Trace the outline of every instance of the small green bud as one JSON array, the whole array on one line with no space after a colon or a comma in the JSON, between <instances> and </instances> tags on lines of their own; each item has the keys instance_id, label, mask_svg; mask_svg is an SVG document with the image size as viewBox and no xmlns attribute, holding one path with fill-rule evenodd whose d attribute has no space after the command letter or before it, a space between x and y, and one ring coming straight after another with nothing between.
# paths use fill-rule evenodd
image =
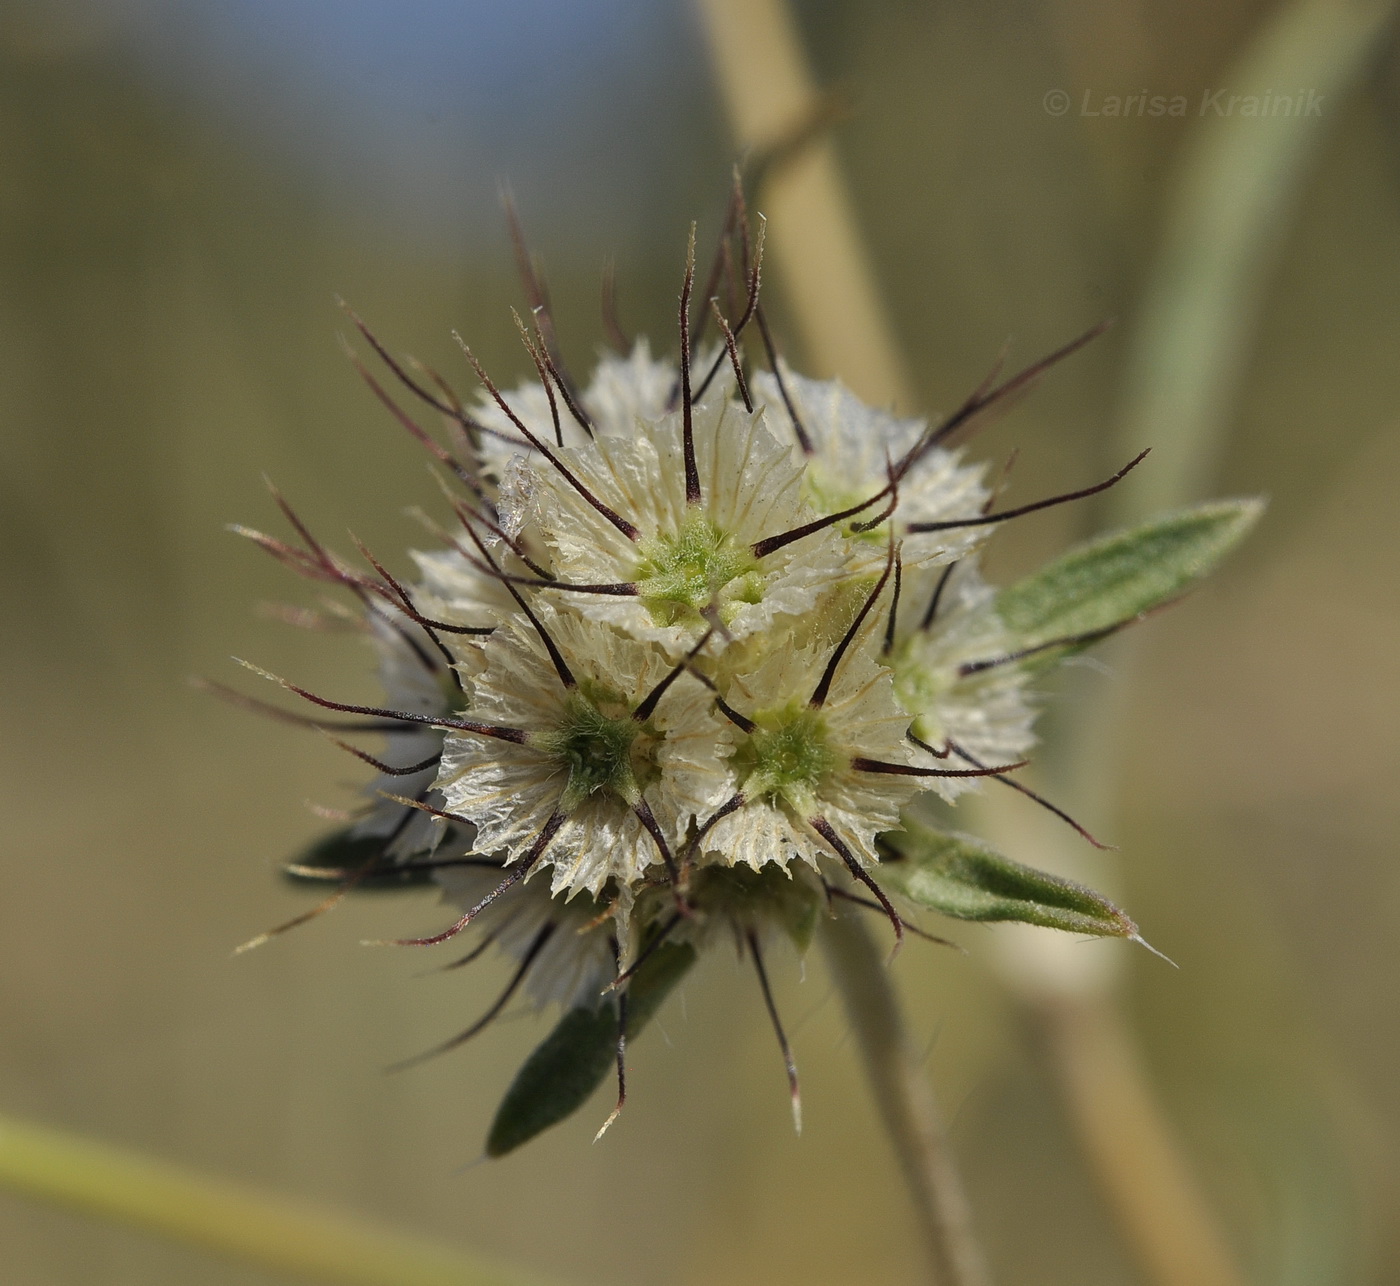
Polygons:
<instances>
[{"instance_id":1,"label":"small green bud","mask_svg":"<svg viewBox=\"0 0 1400 1286\"><path fill-rule=\"evenodd\" d=\"M582 688L569 694L564 703L564 718L553 732L535 734L532 742L557 761L569 777L560 798L559 807L568 814L602 791L630 802L640 796L634 753L642 726L630 717L621 698L599 689L586 694Z\"/></svg>"}]
</instances>

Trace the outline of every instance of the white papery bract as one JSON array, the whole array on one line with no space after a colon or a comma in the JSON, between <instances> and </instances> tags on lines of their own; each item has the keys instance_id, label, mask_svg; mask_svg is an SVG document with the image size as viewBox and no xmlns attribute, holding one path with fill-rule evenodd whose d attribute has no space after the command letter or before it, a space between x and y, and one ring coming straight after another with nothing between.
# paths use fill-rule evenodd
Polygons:
<instances>
[{"instance_id":1,"label":"white papery bract","mask_svg":"<svg viewBox=\"0 0 1400 1286\"><path fill-rule=\"evenodd\" d=\"M804 467L804 493L818 513L838 513L858 504L887 485L889 470L924 440L929 424L922 418L902 418L866 405L838 380L816 381L797 375L783 365L783 384L808 438L810 452L794 442L793 451ZM910 523L956 520L978 513L989 495L982 483L984 465L962 465L959 453L931 445L899 482L898 505L889 522L863 534L856 529L883 508L883 504L850 519L844 528L849 534L863 536L868 546L865 566L875 569L883 560L887 527L892 524L896 539L905 540L903 555L906 565L928 562L945 564L967 556L987 538L986 527L963 527L937 533L907 533ZM785 424L789 415L775 374L760 371L753 378L754 397L775 424Z\"/></svg>"},{"instance_id":2,"label":"white papery bract","mask_svg":"<svg viewBox=\"0 0 1400 1286\"><path fill-rule=\"evenodd\" d=\"M963 666L974 666L1010 656L1017 642L995 612L995 592L982 578L971 558L953 569L941 591L936 629L920 629L913 611L906 625L899 629L890 657L897 699L912 718L911 733L937 749L952 745L955 766L972 763L1003 764L1020 760L1036 743L1033 727L1037 712L1032 703L1025 672L1015 664L999 664L964 673ZM917 569L909 580L911 608L921 611L947 568ZM946 801L980 786L981 778L932 778L931 785ZM934 761L925 755L919 762L928 764Z\"/></svg>"},{"instance_id":3,"label":"white papery bract","mask_svg":"<svg viewBox=\"0 0 1400 1286\"><path fill-rule=\"evenodd\" d=\"M556 1004L566 1008L594 1003L617 972L619 956L628 948L616 938L620 927L607 913L607 908L586 894L568 898L551 894L544 880L535 880L488 904L475 920L475 932L518 963L529 963L523 987L537 1006ZM463 913L481 903L501 881L501 871L489 868L447 867L437 874L444 902Z\"/></svg>"},{"instance_id":4,"label":"white papery bract","mask_svg":"<svg viewBox=\"0 0 1400 1286\"><path fill-rule=\"evenodd\" d=\"M473 418L488 431L482 437L479 448L490 473L499 480L507 476L515 459L536 456L511 415L517 416L538 439L553 447L556 443L555 416L565 446L581 446L593 436L629 437L635 433L638 422L653 422L672 410L679 386L675 362L653 359L647 339L643 336L624 357L609 352L601 356L588 386L579 395L580 409L590 424L585 430L557 391L551 404L550 393L537 381L530 381L503 395L510 413L484 393L473 408ZM715 396L725 396L733 383L727 372L721 372L724 378L716 382Z\"/></svg>"},{"instance_id":5,"label":"white papery bract","mask_svg":"<svg viewBox=\"0 0 1400 1286\"><path fill-rule=\"evenodd\" d=\"M581 596L577 609L611 623L632 637L657 640L674 656L706 629L708 608L734 639L745 637L811 611L822 593L850 574L850 550L834 530L822 531L760 558L751 549L756 542L819 516L805 501L803 468L770 430L762 413L749 414L736 402L717 398L694 407L692 431L702 500L687 502L682 453L683 416L673 411L653 421L638 420L629 436L602 436L582 447L560 450L561 462L590 494L639 530L635 540L622 532L559 471L538 465L514 469L504 488L505 507L520 520L515 534L530 533L548 548L555 576L575 584L632 583L638 588L635 597Z\"/></svg>"},{"instance_id":6,"label":"white papery bract","mask_svg":"<svg viewBox=\"0 0 1400 1286\"><path fill-rule=\"evenodd\" d=\"M924 787L921 779L859 771L851 762L860 756L898 765L912 762L911 748L905 737L910 719L896 701L892 673L870 655L869 637L860 638L837 672L825 702L817 709L809 701L824 673L829 656L810 648L775 650L755 672L732 675L726 687L729 701L758 726L752 733L737 732L732 764L744 805L717 823L703 841L708 860L760 869L771 862L786 867L794 858L815 866L834 855L830 843L812 830L812 819L824 818L845 846L864 865L876 864L875 835L898 826L900 809Z\"/></svg>"},{"instance_id":7,"label":"white papery bract","mask_svg":"<svg viewBox=\"0 0 1400 1286\"><path fill-rule=\"evenodd\" d=\"M611 880L618 891L636 885L665 856L637 813L637 802L644 801L668 845L679 846L691 822L723 800L731 778L725 762L732 741L703 687L693 681L672 683L648 718L638 723L631 715L674 667L658 649L570 609L541 608L538 627L521 615L505 618L481 649L481 668L473 683L472 717L526 733L521 744L470 733L448 733L436 782L447 811L474 823L480 850L520 856L561 812L564 824L539 857L538 866L552 868L552 891L567 894L583 890L598 897ZM574 681L566 686L544 640L548 634Z\"/></svg>"}]
</instances>

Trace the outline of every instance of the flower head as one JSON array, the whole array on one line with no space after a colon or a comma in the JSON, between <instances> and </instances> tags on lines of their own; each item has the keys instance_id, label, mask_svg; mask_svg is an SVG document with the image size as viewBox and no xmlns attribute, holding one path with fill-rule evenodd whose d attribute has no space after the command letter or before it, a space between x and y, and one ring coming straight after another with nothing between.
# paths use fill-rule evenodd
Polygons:
<instances>
[{"instance_id":1,"label":"flower head","mask_svg":"<svg viewBox=\"0 0 1400 1286\"><path fill-rule=\"evenodd\" d=\"M912 761L912 748L904 738L910 721L896 701L892 672L864 649L854 648L825 691L820 690L831 659L811 648L776 651L755 673L735 677L728 687L730 708L744 712L731 763L743 804L721 819L703 839L710 859L759 869L772 862L784 867L795 857L817 866L819 857L853 857L864 866L876 863L875 835L898 826L900 811L923 787L920 778L898 772ZM877 763L895 769L890 773L869 767Z\"/></svg>"},{"instance_id":2,"label":"flower head","mask_svg":"<svg viewBox=\"0 0 1400 1286\"><path fill-rule=\"evenodd\" d=\"M620 592L577 595L579 608L635 637L657 640L674 653L687 647L715 619L733 639L768 628L778 616L798 617L812 608L820 594L847 574L847 552L832 528L767 552L761 546L765 538L797 528L819 516L805 501L803 467L769 428L765 414L720 397L695 406L689 414L670 412L650 421L638 419L628 436L599 434L592 442L559 451L562 469L538 463L515 470L503 490L503 502L547 547L553 576L567 584L617 586ZM684 459L688 422L699 496L688 496Z\"/></svg>"},{"instance_id":3,"label":"flower head","mask_svg":"<svg viewBox=\"0 0 1400 1286\"><path fill-rule=\"evenodd\" d=\"M988 780L1009 785L1087 832L1012 776L1034 743L1030 681L1046 666L1138 619L1201 575L1253 520L1248 504L1202 507L1082 548L1009 590L993 591L977 573L976 550L1000 522L1111 487L1138 462L1083 490L999 509L979 466L964 464L950 440L1089 337L1002 383L988 379L954 414L934 426L867 407L840 383L796 376L774 355L758 299L758 254L745 235L715 260L731 267L742 314L731 323L711 304L725 344L696 360L702 313L692 316L693 256L686 262L677 359L660 360L640 341L577 385L565 369L546 308L523 338L539 379L502 394L469 353L484 390L471 410L442 384L426 388L356 319L363 333L410 395L448 418L453 444L437 444L363 367L375 393L461 484L451 497L457 524L437 548L415 554L417 577L401 582L366 550L364 571L329 553L284 504L301 545L247 532L284 563L353 594L379 657L385 705L343 703L278 680L318 709L309 721L335 734L384 733L380 756L340 742L379 771L361 815L290 869L296 877L337 880L339 893L433 877L456 919L407 945L444 944L470 928L480 939L460 964L494 943L516 962L507 990L444 1049L475 1035L518 991L567 1011L509 1092L487 1150L505 1151L581 1104L616 1050L621 1103L623 1050L701 951L726 938L753 962L798 1106L795 1063L770 993L763 953L783 939L804 950L830 899L841 897L887 915L899 939L909 925L888 893L960 918L1005 918L1133 937L1133 922L1094 894L1017 865L959 836L922 830L905 812L923 794L947 802ZM740 342L758 316L768 369L753 372ZM741 205L726 227L743 229Z\"/></svg>"},{"instance_id":4,"label":"flower head","mask_svg":"<svg viewBox=\"0 0 1400 1286\"><path fill-rule=\"evenodd\" d=\"M779 424L794 415L803 428L802 440L792 445L802 464L805 497L817 512L834 513L854 507L887 485L892 470L903 464L896 504L881 523L872 525L869 510L853 516L843 529L870 544L867 565L875 569L882 560L888 528L892 525L898 540L908 537L910 524L953 519L978 512L989 496L982 482L985 466L961 464L960 454L932 443L927 420L901 417L864 405L840 380L816 381L795 374L783 364L781 386L776 372L757 372L752 383L756 399ZM908 538L902 552L906 566L929 560L943 565L968 556L987 536L986 528L960 527L932 536Z\"/></svg>"},{"instance_id":5,"label":"flower head","mask_svg":"<svg viewBox=\"0 0 1400 1286\"><path fill-rule=\"evenodd\" d=\"M652 645L629 637L564 605L554 611L542 605L534 621L519 614L504 618L482 648L480 671L473 682L473 717L520 734L517 740L449 731L435 784L449 813L471 819L480 849L530 855L536 867L553 867L553 892L601 894L610 880L624 898L654 865L674 865L673 852L684 840L691 822L724 799L730 777L725 761L729 739L704 690Z\"/></svg>"}]
</instances>

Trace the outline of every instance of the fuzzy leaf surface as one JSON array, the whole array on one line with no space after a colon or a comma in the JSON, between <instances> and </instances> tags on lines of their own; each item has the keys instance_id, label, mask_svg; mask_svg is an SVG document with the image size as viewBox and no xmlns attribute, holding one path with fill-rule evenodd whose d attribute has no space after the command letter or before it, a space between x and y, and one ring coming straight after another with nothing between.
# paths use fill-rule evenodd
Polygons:
<instances>
[{"instance_id":1,"label":"fuzzy leaf surface","mask_svg":"<svg viewBox=\"0 0 1400 1286\"><path fill-rule=\"evenodd\" d=\"M882 846L895 857L881 862L876 875L880 882L917 905L957 919L980 921L1015 921L1097 936L1137 938L1137 928L1131 919L1107 899L1087 887L1008 859L982 842L957 833L944 833L916 824L906 830L882 837Z\"/></svg>"},{"instance_id":2,"label":"fuzzy leaf surface","mask_svg":"<svg viewBox=\"0 0 1400 1286\"><path fill-rule=\"evenodd\" d=\"M310 845L282 868L284 878L299 886L324 886L339 881L342 872L352 873L365 867L388 861L384 853L387 841L384 836L355 835L351 826L330 833ZM360 879L354 885L352 892L386 891L418 887L432 882L431 869L386 869Z\"/></svg>"},{"instance_id":3,"label":"fuzzy leaf surface","mask_svg":"<svg viewBox=\"0 0 1400 1286\"><path fill-rule=\"evenodd\" d=\"M1024 663L1039 665L1060 659L1176 597L1207 575L1253 526L1264 509L1258 498L1215 501L1168 513L1138 527L1081 544L1028 577L1002 590L996 600L996 612L1018 641L1019 648L1044 648ZM1063 647L1046 646L1065 639Z\"/></svg>"},{"instance_id":4,"label":"fuzzy leaf surface","mask_svg":"<svg viewBox=\"0 0 1400 1286\"><path fill-rule=\"evenodd\" d=\"M567 1117L583 1105L615 1066L620 1011L615 997L608 997L596 1008L578 1007L569 1011L525 1062L511 1084L490 1128L486 1148L487 1156L501 1157ZM628 983L628 1040L636 1037L698 957L692 946L666 942L653 953Z\"/></svg>"}]
</instances>

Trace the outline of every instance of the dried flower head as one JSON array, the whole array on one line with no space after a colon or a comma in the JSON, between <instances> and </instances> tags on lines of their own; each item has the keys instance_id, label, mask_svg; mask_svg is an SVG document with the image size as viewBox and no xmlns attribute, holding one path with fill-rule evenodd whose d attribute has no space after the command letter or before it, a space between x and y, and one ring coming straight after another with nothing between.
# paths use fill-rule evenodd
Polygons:
<instances>
[{"instance_id":1,"label":"dried flower head","mask_svg":"<svg viewBox=\"0 0 1400 1286\"><path fill-rule=\"evenodd\" d=\"M534 325L517 322L538 379L503 394L466 349L482 388L471 408L441 380L398 361L356 317L357 328L409 396L442 418L447 443L438 441L355 359L374 393L445 468L456 524L404 582L362 547L363 567L329 552L278 497L300 543L245 533L307 577L348 590L379 660L385 705L344 703L276 679L327 716L302 717L378 770L362 814L288 868L293 878L334 882L335 892L297 924L353 891L435 879L454 914L450 924L405 944L428 947L475 934L463 965L494 944L516 962L509 985L475 1024L439 1048L457 1046L491 1021L518 992L566 1011L512 1085L487 1142L491 1154L506 1152L579 1106L614 1064L623 1105L625 1048L701 952L728 940L752 961L798 1104L795 1064L770 991L764 953L781 940L803 950L833 897L886 915L899 942L911 925L895 900L965 919L1018 919L1079 931L1136 938L1134 923L1102 897L911 818L908 807L923 795L949 801L989 780L1015 788L1089 834L1014 777L1033 744L1033 680L1051 664L1138 619L1201 576L1254 520L1252 501L1203 506L1085 546L999 593L979 577L976 550L999 523L1111 487L1143 458L1085 489L1007 508L953 443L1097 331L999 384L995 372L953 414L934 425L868 408L838 382L798 377L775 354L759 297L762 255L737 188L701 307L695 304L694 236L682 278L677 357L658 361L643 340L601 361L587 385L574 382L559 350L543 287L523 254ZM340 740L349 733L383 733L377 756ZM724 342L703 351L703 328L713 319ZM754 329L762 339L755 371L745 346ZM732 317L710 297L724 287Z\"/></svg>"}]
</instances>

